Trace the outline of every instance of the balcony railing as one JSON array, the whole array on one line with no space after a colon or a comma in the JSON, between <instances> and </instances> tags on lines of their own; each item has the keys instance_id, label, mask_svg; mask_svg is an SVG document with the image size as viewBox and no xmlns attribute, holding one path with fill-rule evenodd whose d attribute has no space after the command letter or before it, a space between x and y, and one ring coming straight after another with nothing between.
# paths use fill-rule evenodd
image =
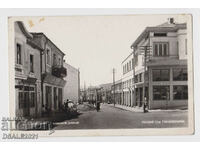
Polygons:
<instances>
[{"instance_id":1,"label":"balcony railing","mask_svg":"<svg viewBox=\"0 0 200 150\"><path fill-rule=\"evenodd\" d=\"M67 76L67 69L65 67L61 66L53 66L52 69L52 75L53 75L59 78L62 78Z\"/></svg>"}]
</instances>

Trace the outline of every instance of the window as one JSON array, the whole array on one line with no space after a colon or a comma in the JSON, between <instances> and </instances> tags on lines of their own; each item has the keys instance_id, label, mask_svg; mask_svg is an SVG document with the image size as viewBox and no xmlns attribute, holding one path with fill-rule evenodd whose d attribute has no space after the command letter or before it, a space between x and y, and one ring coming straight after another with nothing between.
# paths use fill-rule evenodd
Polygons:
<instances>
[{"instance_id":1,"label":"window","mask_svg":"<svg viewBox=\"0 0 200 150\"><path fill-rule=\"evenodd\" d=\"M32 55L30 55L30 72L32 72L33 74L34 70L34 56Z\"/></svg>"},{"instance_id":2,"label":"window","mask_svg":"<svg viewBox=\"0 0 200 150\"><path fill-rule=\"evenodd\" d=\"M169 54L169 48L168 43L154 43L154 47L153 45L154 49L154 56L168 56Z\"/></svg>"},{"instance_id":3,"label":"window","mask_svg":"<svg viewBox=\"0 0 200 150\"><path fill-rule=\"evenodd\" d=\"M56 60L56 54L53 54L53 65L56 66L57 65Z\"/></svg>"},{"instance_id":4,"label":"window","mask_svg":"<svg viewBox=\"0 0 200 150\"><path fill-rule=\"evenodd\" d=\"M47 49L47 64L50 65L50 51L51 50Z\"/></svg>"},{"instance_id":5,"label":"window","mask_svg":"<svg viewBox=\"0 0 200 150\"><path fill-rule=\"evenodd\" d=\"M140 73L139 76L139 82L142 82L142 73Z\"/></svg>"},{"instance_id":6,"label":"window","mask_svg":"<svg viewBox=\"0 0 200 150\"><path fill-rule=\"evenodd\" d=\"M152 71L153 77L153 81L169 81L170 78L169 69L153 69Z\"/></svg>"},{"instance_id":7,"label":"window","mask_svg":"<svg viewBox=\"0 0 200 150\"><path fill-rule=\"evenodd\" d=\"M178 86L173 86L173 99L176 100L184 100L188 99L188 86L186 85L176 85Z\"/></svg>"},{"instance_id":8,"label":"window","mask_svg":"<svg viewBox=\"0 0 200 150\"><path fill-rule=\"evenodd\" d=\"M153 100L169 100L170 97L169 86L153 86Z\"/></svg>"},{"instance_id":9,"label":"window","mask_svg":"<svg viewBox=\"0 0 200 150\"><path fill-rule=\"evenodd\" d=\"M23 103L24 101L23 105L23 108L28 108L29 94L29 92L24 92L24 98Z\"/></svg>"},{"instance_id":10,"label":"window","mask_svg":"<svg viewBox=\"0 0 200 150\"><path fill-rule=\"evenodd\" d=\"M138 65L138 54L136 54L135 57L135 65Z\"/></svg>"},{"instance_id":11,"label":"window","mask_svg":"<svg viewBox=\"0 0 200 150\"><path fill-rule=\"evenodd\" d=\"M129 72L132 68L131 67L131 61L129 61Z\"/></svg>"},{"instance_id":12,"label":"window","mask_svg":"<svg viewBox=\"0 0 200 150\"><path fill-rule=\"evenodd\" d=\"M162 37L167 36L167 33L154 33L154 37Z\"/></svg>"},{"instance_id":13,"label":"window","mask_svg":"<svg viewBox=\"0 0 200 150\"><path fill-rule=\"evenodd\" d=\"M154 46L154 55L157 56L158 56L158 45L156 43Z\"/></svg>"},{"instance_id":14,"label":"window","mask_svg":"<svg viewBox=\"0 0 200 150\"><path fill-rule=\"evenodd\" d=\"M30 95L30 107L35 107L35 101L36 95L35 97L35 92L31 92Z\"/></svg>"},{"instance_id":15,"label":"window","mask_svg":"<svg viewBox=\"0 0 200 150\"><path fill-rule=\"evenodd\" d=\"M162 44L159 44L158 48L160 49L158 49L159 55L160 56L162 56L163 47Z\"/></svg>"},{"instance_id":16,"label":"window","mask_svg":"<svg viewBox=\"0 0 200 150\"><path fill-rule=\"evenodd\" d=\"M124 65L124 75L126 72L126 65Z\"/></svg>"},{"instance_id":17,"label":"window","mask_svg":"<svg viewBox=\"0 0 200 150\"><path fill-rule=\"evenodd\" d=\"M173 71L173 80L176 81L187 81L188 80L187 69L185 68L174 68Z\"/></svg>"},{"instance_id":18,"label":"window","mask_svg":"<svg viewBox=\"0 0 200 150\"><path fill-rule=\"evenodd\" d=\"M132 57L132 70L134 67L134 61Z\"/></svg>"},{"instance_id":19,"label":"window","mask_svg":"<svg viewBox=\"0 0 200 150\"><path fill-rule=\"evenodd\" d=\"M25 108L24 107L24 101L23 96L23 92L19 92L18 95L19 105L19 109Z\"/></svg>"},{"instance_id":20,"label":"window","mask_svg":"<svg viewBox=\"0 0 200 150\"><path fill-rule=\"evenodd\" d=\"M17 44L17 64L22 64L22 56L21 58L22 54L21 45L19 44Z\"/></svg>"},{"instance_id":21,"label":"window","mask_svg":"<svg viewBox=\"0 0 200 150\"><path fill-rule=\"evenodd\" d=\"M163 55L166 56L168 55L167 44L164 44L163 47Z\"/></svg>"},{"instance_id":22,"label":"window","mask_svg":"<svg viewBox=\"0 0 200 150\"><path fill-rule=\"evenodd\" d=\"M59 58L59 64L61 67L61 58Z\"/></svg>"},{"instance_id":23,"label":"window","mask_svg":"<svg viewBox=\"0 0 200 150\"><path fill-rule=\"evenodd\" d=\"M138 83L138 75L135 75L135 83Z\"/></svg>"}]
</instances>

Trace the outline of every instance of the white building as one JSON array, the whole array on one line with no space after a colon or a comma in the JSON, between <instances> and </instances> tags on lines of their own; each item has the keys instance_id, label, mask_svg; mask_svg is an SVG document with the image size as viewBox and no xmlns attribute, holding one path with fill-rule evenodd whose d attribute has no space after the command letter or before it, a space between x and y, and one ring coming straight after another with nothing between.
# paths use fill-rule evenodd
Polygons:
<instances>
[{"instance_id":1,"label":"white building","mask_svg":"<svg viewBox=\"0 0 200 150\"><path fill-rule=\"evenodd\" d=\"M74 67L66 63L64 63L64 66L67 70L67 75L65 79L67 83L66 84L64 88L64 98L62 99L66 100L68 99L73 101L74 103L78 103L79 99L80 89L80 74L79 69L77 69Z\"/></svg>"},{"instance_id":2,"label":"white building","mask_svg":"<svg viewBox=\"0 0 200 150\"><path fill-rule=\"evenodd\" d=\"M122 81L122 86L123 90L122 97L122 104L129 106L137 106L141 107L144 103L144 99L146 96L149 109L161 108L166 109L170 108L187 107L188 105L187 67L187 30L186 23L179 24L174 22L173 18L170 18L168 22L154 27L147 27L138 37L131 46L133 51L122 63L123 72ZM146 58L145 56L146 51Z\"/></svg>"}]
</instances>

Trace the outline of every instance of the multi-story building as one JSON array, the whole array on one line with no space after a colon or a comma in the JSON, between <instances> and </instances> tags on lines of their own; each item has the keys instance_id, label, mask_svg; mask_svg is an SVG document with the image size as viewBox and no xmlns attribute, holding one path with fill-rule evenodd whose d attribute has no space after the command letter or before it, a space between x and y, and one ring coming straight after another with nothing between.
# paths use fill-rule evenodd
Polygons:
<instances>
[{"instance_id":1,"label":"multi-story building","mask_svg":"<svg viewBox=\"0 0 200 150\"><path fill-rule=\"evenodd\" d=\"M102 103L102 97L101 90L102 88L98 86L92 86L88 87L86 91L87 91L86 96L87 94L86 98L89 103L96 104L97 101L101 101Z\"/></svg>"},{"instance_id":2,"label":"multi-story building","mask_svg":"<svg viewBox=\"0 0 200 150\"><path fill-rule=\"evenodd\" d=\"M117 81L116 81L114 85L113 83L111 88L112 92L111 90L112 95L113 103L121 105L122 103L122 83L121 79Z\"/></svg>"},{"instance_id":3,"label":"multi-story building","mask_svg":"<svg viewBox=\"0 0 200 150\"><path fill-rule=\"evenodd\" d=\"M63 94L63 90L66 82L63 78L67 75L67 71L66 69L63 65L63 58L65 54L43 33L31 33L33 36L34 42L44 50L44 51L41 56L41 64L42 84L42 89L41 89L43 94L42 97L42 105L45 111L50 111L50 112L54 111L58 111L60 110L62 106Z\"/></svg>"},{"instance_id":4,"label":"multi-story building","mask_svg":"<svg viewBox=\"0 0 200 150\"><path fill-rule=\"evenodd\" d=\"M42 110L49 111L56 111L60 109L62 104L63 96L63 88L66 82L63 78L65 77L67 73L66 68L63 67L63 61L64 53L49 39L42 33L31 33L27 31L23 23L23 22L18 21L14 23L15 43L15 73L16 107L16 116L25 117L34 117L42 115Z\"/></svg>"},{"instance_id":5,"label":"multi-story building","mask_svg":"<svg viewBox=\"0 0 200 150\"><path fill-rule=\"evenodd\" d=\"M133 82L133 54L131 53L122 63L123 73L121 81L122 83L121 82L122 90L122 99L121 104L124 105L128 106L132 106L136 105L132 103L135 101L133 100L134 95Z\"/></svg>"},{"instance_id":6,"label":"multi-story building","mask_svg":"<svg viewBox=\"0 0 200 150\"><path fill-rule=\"evenodd\" d=\"M98 86L101 88L102 102L105 103L111 103L112 102L111 89L112 83L105 83L107 84L102 84Z\"/></svg>"},{"instance_id":7,"label":"multi-story building","mask_svg":"<svg viewBox=\"0 0 200 150\"><path fill-rule=\"evenodd\" d=\"M15 45L15 92L16 112L15 112L17 117L33 117L40 116L42 107L41 101L42 97L41 88L41 64L40 66L41 59L40 57L43 52L43 49L36 44L33 40L33 35L28 32L25 27L23 23L18 21L14 23Z\"/></svg>"},{"instance_id":8,"label":"multi-story building","mask_svg":"<svg viewBox=\"0 0 200 150\"><path fill-rule=\"evenodd\" d=\"M68 100L67 99L71 100L75 103L79 103L78 102L80 98L79 96L80 92L80 74L79 69L77 69L74 67L64 62L64 66L67 70L67 75L64 79L66 80L67 84L65 84L64 89L64 100Z\"/></svg>"},{"instance_id":9,"label":"multi-story building","mask_svg":"<svg viewBox=\"0 0 200 150\"><path fill-rule=\"evenodd\" d=\"M123 68L123 75L122 79L123 89L123 104L130 106L142 106L147 99L149 109L164 108L162 109L172 108L187 107L188 105L187 67L187 30L186 23L179 24L174 22L174 18L170 18L168 22L154 27L147 27L140 35L131 46L133 52L122 62Z\"/></svg>"}]
</instances>

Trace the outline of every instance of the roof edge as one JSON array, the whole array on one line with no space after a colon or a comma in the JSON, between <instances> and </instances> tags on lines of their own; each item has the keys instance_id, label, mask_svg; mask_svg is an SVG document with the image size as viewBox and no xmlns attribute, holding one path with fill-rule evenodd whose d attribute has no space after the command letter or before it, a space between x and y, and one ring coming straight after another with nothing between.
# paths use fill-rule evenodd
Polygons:
<instances>
[{"instance_id":1,"label":"roof edge","mask_svg":"<svg viewBox=\"0 0 200 150\"><path fill-rule=\"evenodd\" d=\"M42 35L43 36L55 46L65 57L65 53L60 50L54 43L55 42L53 42L42 32L32 32L30 33L34 36L35 35Z\"/></svg>"},{"instance_id":2,"label":"roof edge","mask_svg":"<svg viewBox=\"0 0 200 150\"><path fill-rule=\"evenodd\" d=\"M16 22L23 33L27 38L33 38L33 35L29 32L28 31L25 27L24 23L21 21L16 21Z\"/></svg>"}]
</instances>

